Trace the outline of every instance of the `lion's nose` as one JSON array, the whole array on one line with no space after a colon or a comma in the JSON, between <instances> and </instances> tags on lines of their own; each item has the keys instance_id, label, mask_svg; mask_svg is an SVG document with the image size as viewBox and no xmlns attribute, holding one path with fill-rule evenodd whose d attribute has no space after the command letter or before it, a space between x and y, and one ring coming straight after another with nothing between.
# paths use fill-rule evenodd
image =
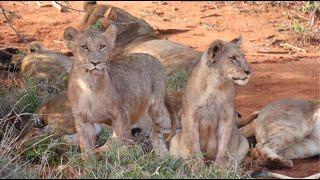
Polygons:
<instances>
[{"instance_id":1,"label":"lion's nose","mask_svg":"<svg viewBox=\"0 0 320 180\"><path fill-rule=\"evenodd\" d=\"M101 62L89 62L95 66L99 64Z\"/></svg>"},{"instance_id":2,"label":"lion's nose","mask_svg":"<svg viewBox=\"0 0 320 180\"><path fill-rule=\"evenodd\" d=\"M244 72L248 75L252 72L249 70L244 70Z\"/></svg>"}]
</instances>

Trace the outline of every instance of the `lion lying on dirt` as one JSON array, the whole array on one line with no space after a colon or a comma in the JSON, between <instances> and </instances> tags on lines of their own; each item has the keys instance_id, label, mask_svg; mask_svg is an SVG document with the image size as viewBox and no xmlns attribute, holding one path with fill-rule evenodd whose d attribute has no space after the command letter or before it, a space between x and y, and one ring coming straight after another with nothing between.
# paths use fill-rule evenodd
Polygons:
<instances>
[{"instance_id":1,"label":"lion lying on dirt","mask_svg":"<svg viewBox=\"0 0 320 180\"><path fill-rule=\"evenodd\" d=\"M70 101L68 100L67 91L63 91L63 92L57 95L50 98L43 104L38 108L33 116L35 123L31 124L29 129L26 131L28 131L22 140L22 146L26 142L34 137L40 136L44 134L51 134L57 138L62 137L69 145L79 145L78 137L76 133L75 122L72 112ZM147 120L142 119L143 124L138 123L132 126L131 134L134 138L134 142L143 143L147 140L146 133L149 133L152 125L148 117ZM96 136L101 132L102 132L102 128L101 124L94 123L95 131ZM112 122L106 121L107 123L103 125L112 126ZM167 135L171 135L168 132Z\"/></svg>"},{"instance_id":2,"label":"lion lying on dirt","mask_svg":"<svg viewBox=\"0 0 320 180\"><path fill-rule=\"evenodd\" d=\"M115 25L110 25L108 29L103 33L93 29L85 30L84 32L80 32L74 28L67 28L64 33L64 38L70 46L72 52L75 56L75 60L70 74L68 90L68 96L71 103L72 111L75 118L75 124L77 133L79 137L81 151L91 156L93 152L89 150L95 147L96 136L94 130L94 123L112 122L112 126L115 137L123 142L128 143L131 125L135 123L148 113L153 121L153 125L151 135L152 145L157 154L163 155L167 153L167 149L163 137L161 116L165 107L166 87L166 74L162 65L154 57L144 54L133 54L126 56L111 56L116 37L117 29ZM98 152L103 151L108 147L97 148Z\"/></svg>"},{"instance_id":3,"label":"lion lying on dirt","mask_svg":"<svg viewBox=\"0 0 320 180\"><path fill-rule=\"evenodd\" d=\"M119 8L109 5L103 5L85 2L84 4L85 14L80 25L80 29L85 29L92 28L97 22L101 22L102 24L101 30L103 31L112 23L116 24L119 28L115 44L115 47L120 47L117 49L121 49L121 53L146 53L153 56L158 59L165 68L167 73L169 74L173 72L185 70L189 74L195 65L200 59L202 53L184 45L167 40L158 39L152 27L146 22L134 16Z\"/></svg>"},{"instance_id":4,"label":"lion lying on dirt","mask_svg":"<svg viewBox=\"0 0 320 180\"><path fill-rule=\"evenodd\" d=\"M116 23L118 28L117 37L115 41L115 54L146 53L158 59L165 68L168 74L175 72L184 70L189 74L194 66L199 60L201 56L201 52L197 51L187 46L167 40L159 39L150 25L144 21L133 16L122 9L109 5L100 5L88 3L85 8L86 12L80 25L81 30L92 28L97 22L101 22L101 30L105 30L111 23ZM34 43L33 45L34 52L25 57L22 63L21 69L21 73L28 76L33 75L39 79L53 79L65 72L69 73L72 67L73 59L70 58L61 53L45 50L42 45L38 43ZM70 46L66 40L65 42L66 47Z\"/></svg>"},{"instance_id":5,"label":"lion lying on dirt","mask_svg":"<svg viewBox=\"0 0 320 180\"><path fill-rule=\"evenodd\" d=\"M30 46L30 54L24 57L22 61L21 67L21 71L20 73L24 76L31 77L29 76L34 76L38 79L45 79L52 80L58 76L69 73L71 69L73 61L72 58L68 57L62 53L46 50L41 43L37 42L33 42Z\"/></svg>"},{"instance_id":6,"label":"lion lying on dirt","mask_svg":"<svg viewBox=\"0 0 320 180\"><path fill-rule=\"evenodd\" d=\"M215 40L204 53L200 61L193 70L188 80L186 89L184 93L182 102L181 121L182 128L181 132L175 135L171 141L170 148L170 154L186 159L193 155L197 155L196 162L190 164L192 168L200 168L203 164L203 160L214 160L218 165L222 165L227 160L227 156L230 155L239 163L245 156L249 149L249 145L247 140L240 132L236 126L236 119L234 115L235 98L234 87L233 83L244 85L248 82L251 72L251 68L239 46L241 41L240 39L235 39L230 42L226 42L221 40Z\"/></svg>"},{"instance_id":7,"label":"lion lying on dirt","mask_svg":"<svg viewBox=\"0 0 320 180\"><path fill-rule=\"evenodd\" d=\"M32 117L35 121L34 125L30 129L28 133L24 139L26 140L29 138L39 135L47 133L53 134L57 137L61 137L65 135L73 135L76 133L75 122L70 102L67 95L67 91L64 91L59 94L50 98L43 104L37 109L33 117ZM164 134L166 141L169 140L172 133L171 130L172 123L170 119L169 113L165 108L164 110L162 120L163 124ZM148 132L150 132L152 127L152 121L148 114L146 116L141 118L137 123L132 125L131 128L138 128ZM101 128L101 124L95 124L96 134L100 133ZM112 121L106 121L103 125L112 126ZM72 144L77 144L76 137L72 139L76 141L68 140ZM65 136L64 138L68 139L69 136Z\"/></svg>"},{"instance_id":8,"label":"lion lying on dirt","mask_svg":"<svg viewBox=\"0 0 320 180\"><path fill-rule=\"evenodd\" d=\"M312 157L320 154L320 101L312 101L296 99L284 99L275 101L264 107L260 111L253 114L246 122L250 122L239 130L248 138L252 136L255 136L257 143L255 147L252 151L253 156L263 161L268 166L273 168L276 167L292 167L293 165L291 159L298 159Z\"/></svg>"}]
</instances>

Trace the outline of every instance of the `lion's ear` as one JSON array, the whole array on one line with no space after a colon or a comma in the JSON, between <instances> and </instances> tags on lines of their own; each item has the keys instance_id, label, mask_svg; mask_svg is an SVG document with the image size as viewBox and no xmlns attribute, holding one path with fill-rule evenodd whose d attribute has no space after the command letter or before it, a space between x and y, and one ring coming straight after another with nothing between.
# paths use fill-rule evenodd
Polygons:
<instances>
[{"instance_id":1,"label":"lion's ear","mask_svg":"<svg viewBox=\"0 0 320 180\"><path fill-rule=\"evenodd\" d=\"M230 41L232 43L238 46L241 46L242 41L242 37L240 34L240 36Z\"/></svg>"},{"instance_id":2,"label":"lion's ear","mask_svg":"<svg viewBox=\"0 0 320 180\"><path fill-rule=\"evenodd\" d=\"M216 41L212 42L207 51L207 65L210 67L212 67L214 63L215 63L217 58L216 57L217 53L221 51L222 51L225 46L224 42L221 40L214 40Z\"/></svg>"},{"instance_id":3,"label":"lion's ear","mask_svg":"<svg viewBox=\"0 0 320 180\"><path fill-rule=\"evenodd\" d=\"M115 24L110 23L110 24L108 28L104 33L104 34L107 38L108 40L109 46L113 48L115 44L117 33L118 28L117 28Z\"/></svg>"},{"instance_id":4,"label":"lion's ear","mask_svg":"<svg viewBox=\"0 0 320 180\"><path fill-rule=\"evenodd\" d=\"M33 52L38 53L42 53L45 49L42 43L35 41L37 42L34 42L30 43L29 47L29 51L32 53Z\"/></svg>"},{"instance_id":5,"label":"lion's ear","mask_svg":"<svg viewBox=\"0 0 320 180\"><path fill-rule=\"evenodd\" d=\"M73 45L72 45L74 41L79 33L80 32L76 29L72 27L69 27L65 29L64 34L63 36L66 43L67 48L70 50L71 50Z\"/></svg>"}]
</instances>

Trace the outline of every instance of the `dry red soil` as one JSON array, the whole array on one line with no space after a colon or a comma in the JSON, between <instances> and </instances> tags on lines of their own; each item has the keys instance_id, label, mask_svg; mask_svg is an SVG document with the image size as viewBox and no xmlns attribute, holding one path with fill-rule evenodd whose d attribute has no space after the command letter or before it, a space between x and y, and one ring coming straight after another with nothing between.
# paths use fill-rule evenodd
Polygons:
<instances>
[{"instance_id":1,"label":"dry red soil","mask_svg":"<svg viewBox=\"0 0 320 180\"><path fill-rule=\"evenodd\" d=\"M137 17L142 18L160 32L159 36L191 47L198 50L204 50L213 40L218 39L230 40L240 35L243 37L243 47L248 61L252 64L253 72L252 77L248 85L237 88L237 109L244 117L274 100L285 98L299 98L315 100L320 98L320 59L319 42L302 44L293 38L294 32L283 27L290 28L294 20L302 20L310 18L309 14L300 13L301 3L274 5L266 3L257 4L238 2L234 3L212 2L114 2L107 2L125 10ZM31 40L40 41L49 49L65 52L67 51L63 44L62 34L66 27L78 25L82 16L80 12L72 11L63 14L51 7L38 8L34 2L29 2L25 4L18 2L1 2L2 6L8 10L18 13L22 18L14 20L13 25L19 32ZM294 160L294 167L290 169L276 170L276 171L290 176L301 177L320 172L320 161L318 157L301 160ZM4 18L0 15L0 48L13 47L27 47L6 24ZM306 51L285 49L276 42L286 42L292 45L298 46ZM70 2L71 7L77 9L83 8L81 2ZM319 29L320 25L319 18L316 18L314 26Z\"/></svg>"}]
</instances>

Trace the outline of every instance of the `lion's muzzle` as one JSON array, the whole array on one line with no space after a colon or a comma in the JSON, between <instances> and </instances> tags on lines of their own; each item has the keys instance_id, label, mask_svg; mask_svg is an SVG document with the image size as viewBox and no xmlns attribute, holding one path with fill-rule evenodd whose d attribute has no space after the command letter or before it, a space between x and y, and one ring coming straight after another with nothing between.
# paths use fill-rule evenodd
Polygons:
<instances>
[{"instance_id":1,"label":"lion's muzzle","mask_svg":"<svg viewBox=\"0 0 320 180\"><path fill-rule=\"evenodd\" d=\"M91 71L95 70L100 71L104 70L106 68L106 64L105 63L97 62L92 62L88 63L83 65L83 66L87 71Z\"/></svg>"}]
</instances>

